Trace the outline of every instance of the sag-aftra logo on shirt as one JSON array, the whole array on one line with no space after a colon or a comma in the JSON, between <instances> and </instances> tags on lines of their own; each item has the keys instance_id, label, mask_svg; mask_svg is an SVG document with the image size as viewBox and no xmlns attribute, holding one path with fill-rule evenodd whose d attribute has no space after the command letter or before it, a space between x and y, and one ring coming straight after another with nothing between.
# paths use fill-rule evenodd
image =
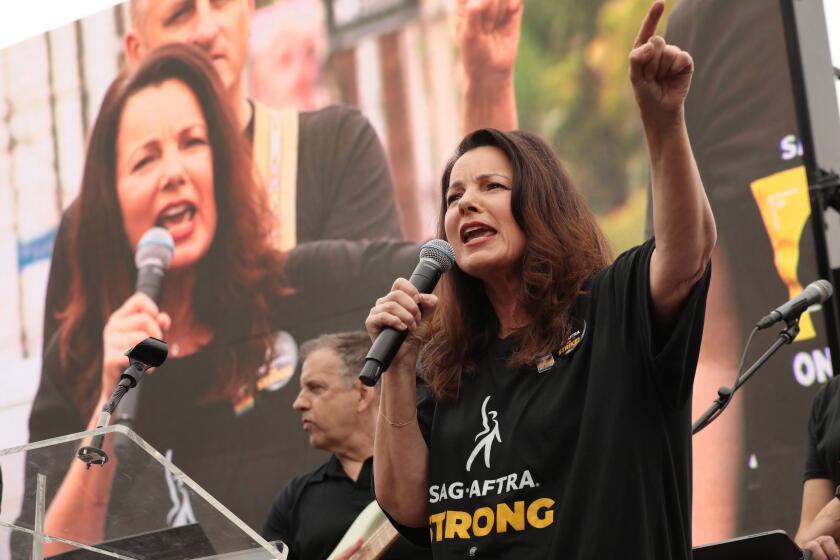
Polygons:
<instances>
[{"instance_id":1,"label":"sag-aftra logo on shirt","mask_svg":"<svg viewBox=\"0 0 840 560\"><path fill-rule=\"evenodd\" d=\"M482 449L484 452L484 461L486 468L490 469L490 459L491 449L494 441L501 442L499 423L497 419L498 413L493 410L487 411L487 404L491 397L488 395L485 399L482 405L482 419L483 429L475 438L477 443L470 455L466 464L466 471L470 472L473 461Z\"/></svg>"},{"instance_id":2,"label":"sag-aftra logo on shirt","mask_svg":"<svg viewBox=\"0 0 840 560\"><path fill-rule=\"evenodd\" d=\"M429 503L435 504L450 500L464 500L468 505L470 500L496 495L503 499L492 507L485 506L466 511L452 509L431 514L429 518L431 535L433 542L445 539L467 539L486 536L492 533L505 533L509 530L523 531L529 528L541 529L550 526L554 520L554 499L542 497L531 501L515 500L515 495L524 489L540 487L527 468L520 472L515 472L497 478L465 480L433 485L429 489ZM483 401L481 409L481 425L474 439L475 444L466 461L466 472L481 471L482 461L474 462L483 453L483 465L488 471L491 467L491 456L495 443L501 443L499 412L488 407L492 396L488 395Z\"/></svg>"}]
</instances>

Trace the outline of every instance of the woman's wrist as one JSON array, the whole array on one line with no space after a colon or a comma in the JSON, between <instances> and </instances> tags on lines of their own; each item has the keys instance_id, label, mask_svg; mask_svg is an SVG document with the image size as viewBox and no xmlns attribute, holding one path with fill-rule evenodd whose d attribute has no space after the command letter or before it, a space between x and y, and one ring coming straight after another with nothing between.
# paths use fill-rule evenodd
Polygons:
<instances>
[{"instance_id":1,"label":"woman's wrist","mask_svg":"<svg viewBox=\"0 0 840 560\"><path fill-rule=\"evenodd\" d=\"M518 115L517 111L514 84L511 76L510 78L504 77L497 81L487 84L483 82L469 81L465 83L464 97L465 101L464 116L464 132L469 132L475 129L485 127L491 127L506 131L518 129Z\"/></svg>"},{"instance_id":2,"label":"woman's wrist","mask_svg":"<svg viewBox=\"0 0 840 560\"><path fill-rule=\"evenodd\" d=\"M387 370L390 373L395 373L402 376L409 373L413 376L416 370L416 365L419 353L419 348L414 340L409 339L404 342L401 351L397 352Z\"/></svg>"},{"instance_id":3,"label":"woman's wrist","mask_svg":"<svg viewBox=\"0 0 840 560\"><path fill-rule=\"evenodd\" d=\"M400 429L410 425L416 422L417 418L417 413L416 406L413 410L411 415L405 419L398 421L393 420L388 417L380 406L379 414L387 424L391 427L396 429Z\"/></svg>"},{"instance_id":4,"label":"woman's wrist","mask_svg":"<svg viewBox=\"0 0 840 560\"><path fill-rule=\"evenodd\" d=\"M415 369L416 357L412 360L395 358L387 372L383 375L379 411L380 416L391 426L400 427L410 424L414 417L407 419L408 414L402 414L394 411L411 411L416 417L416 380Z\"/></svg>"},{"instance_id":5,"label":"woman's wrist","mask_svg":"<svg viewBox=\"0 0 840 560\"><path fill-rule=\"evenodd\" d=\"M656 141L662 139L666 139L676 134L682 134L687 130L685 118L685 111L683 106L678 109L670 112L656 111L650 112L642 110L640 111L644 132L648 141Z\"/></svg>"}]
</instances>

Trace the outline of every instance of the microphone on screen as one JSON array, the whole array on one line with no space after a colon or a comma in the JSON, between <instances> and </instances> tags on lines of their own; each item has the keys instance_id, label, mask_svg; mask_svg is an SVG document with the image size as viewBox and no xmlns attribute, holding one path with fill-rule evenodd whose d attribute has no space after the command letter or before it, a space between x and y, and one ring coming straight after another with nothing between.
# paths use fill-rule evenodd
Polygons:
<instances>
[{"instance_id":1,"label":"microphone on screen","mask_svg":"<svg viewBox=\"0 0 840 560\"><path fill-rule=\"evenodd\" d=\"M164 227L154 227L145 232L139 241L135 253L135 263L138 271L135 292L144 294L157 303L162 289L165 273L172 259L174 251L174 242L172 236ZM141 378L136 380L133 390L128 392L121 401L114 423L132 427L135 419L139 396L139 382Z\"/></svg>"}]
</instances>

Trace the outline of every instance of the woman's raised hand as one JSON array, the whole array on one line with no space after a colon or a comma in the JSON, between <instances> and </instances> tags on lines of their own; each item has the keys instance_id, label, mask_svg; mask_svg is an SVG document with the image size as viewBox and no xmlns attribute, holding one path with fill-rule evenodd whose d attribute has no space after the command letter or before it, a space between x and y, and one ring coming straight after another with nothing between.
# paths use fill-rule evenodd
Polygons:
<instances>
[{"instance_id":1,"label":"woman's raised hand","mask_svg":"<svg viewBox=\"0 0 840 560\"><path fill-rule=\"evenodd\" d=\"M524 4L524 0L458 0L455 9L455 33L462 55L467 78L474 81L487 80L497 80L499 75L505 76L512 75L519 42L522 15Z\"/></svg>"},{"instance_id":2,"label":"woman's raised hand","mask_svg":"<svg viewBox=\"0 0 840 560\"><path fill-rule=\"evenodd\" d=\"M393 284L391 292L376 301L364 323L372 342L384 328L389 327L399 331L406 331L410 334L395 357L395 361L402 361L406 356L416 361L416 355L419 348L419 341L413 334L417 334L417 329L425 325L433 314L438 300L435 294L422 294L407 280L399 277ZM412 369L415 364L411 363Z\"/></svg>"},{"instance_id":3,"label":"woman's raised hand","mask_svg":"<svg viewBox=\"0 0 840 560\"><path fill-rule=\"evenodd\" d=\"M169 329L171 322L169 315L160 311L155 303L144 293L135 293L119 308L110 316L103 331L103 362L101 398L109 399L119 381L121 373L129 366L129 360L124 353L147 337L164 338L163 333Z\"/></svg>"},{"instance_id":4,"label":"woman's raised hand","mask_svg":"<svg viewBox=\"0 0 840 560\"><path fill-rule=\"evenodd\" d=\"M667 44L661 36L655 34L655 30L664 10L664 0L656 0L651 6L642 24L629 56L630 66L630 79L634 89L634 93L644 121L655 125L674 116L682 117L683 104L688 93L694 66L691 56L677 46Z\"/></svg>"}]
</instances>

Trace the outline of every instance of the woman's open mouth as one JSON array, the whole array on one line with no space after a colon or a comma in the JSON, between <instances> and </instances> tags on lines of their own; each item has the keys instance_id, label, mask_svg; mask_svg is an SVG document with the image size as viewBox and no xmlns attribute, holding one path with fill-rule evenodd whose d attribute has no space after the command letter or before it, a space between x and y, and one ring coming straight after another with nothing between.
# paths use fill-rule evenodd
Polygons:
<instances>
[{"instance_id":1,"label":"woman's open mouth","mask_svg":"<svg viewBox=\"0 0 840 560\"><path fill-rule=\"evenodd\" d=\"M180 203L168 206L158 215L155 225L163 227L169 231L175 241L177 241L191 234L195 227L195 223L194 218L198 209L193 203L187 202Z\"/></svg>"},{"instance_id":2,"label":"woman's open mouth","mask_svg":"<svg viewBox=\"0 0 840 560\"><path fill-rule=\"evenodd\" d=\"M462 233L462 240L466 246L476 245L482 243L491 237L495 236L497 232L493 229L486 226L474 226L465 228Z\"/></svg>"}]
</instances>

